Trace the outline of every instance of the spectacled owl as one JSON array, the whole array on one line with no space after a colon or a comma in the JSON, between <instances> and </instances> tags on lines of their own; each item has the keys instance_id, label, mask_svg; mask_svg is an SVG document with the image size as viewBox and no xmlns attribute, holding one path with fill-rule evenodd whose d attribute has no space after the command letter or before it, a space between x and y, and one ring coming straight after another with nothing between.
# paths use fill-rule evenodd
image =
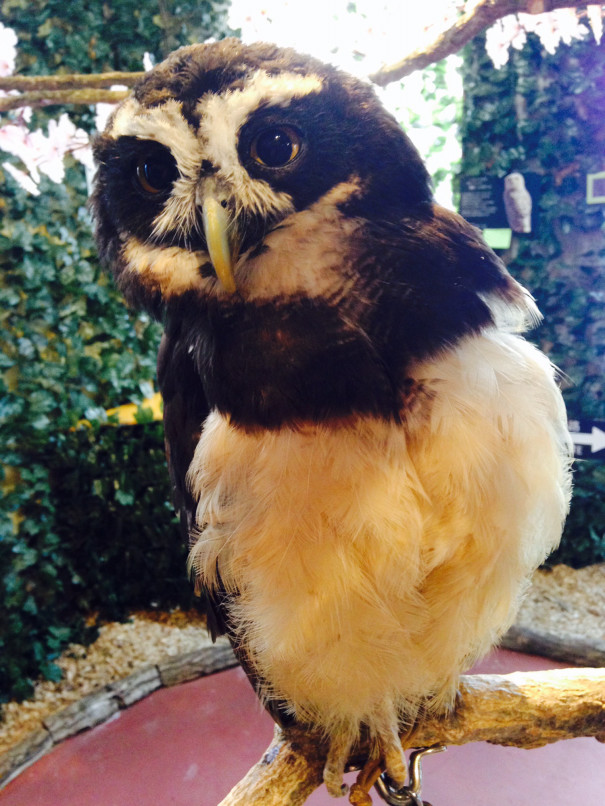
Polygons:
<instances>
[{"instance_id":1,"label":"spectacled owl","mask_svg":"<svg viewBox=\"0 0 605 806\"><path fill-rule=\"evenodd\" d=\"M342 794L342 775L349 752L361 733L371 738L395 784L404 784L405 762L398 734L423 713L451 708L460 674L493 645L510 623L529 576L559 541L570 493L570 443L555 371L546 357L519 334L540 320L534 302L466 220L434 203L429 176L416 149L367 84L317 60L266 43L247 46L231 39L181 48L144 76L116 110L94 146L98 167L92 201L99 249L128 301L161 319L165 330L158 357L158 381L163 396L166 445L175 503L191 548L190 563L206 601L212 634L226 633L263 702L282 725L293 721L320 730L330 743L323 779L332 795Z\"/></svg>"}]
</instances>

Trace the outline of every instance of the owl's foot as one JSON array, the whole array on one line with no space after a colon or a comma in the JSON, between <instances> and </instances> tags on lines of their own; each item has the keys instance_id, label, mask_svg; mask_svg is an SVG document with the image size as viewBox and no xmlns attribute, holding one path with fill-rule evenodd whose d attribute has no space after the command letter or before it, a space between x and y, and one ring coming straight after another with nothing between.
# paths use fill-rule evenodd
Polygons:
<instances>
[{"instance_id":1,"label":"owl's foot","mask_svg":"<svg viewBox=\"0 0 605 806\"><path fill-rule=\"evenodd\" d=\"M384 770L396 787L400 788L405 785L407 777L407 765L402 744L400 739L396 720L386 720L377 733L376 739L381 761L370 760L360 775L363 776L367 768L368 776L373 774L374 770L378 770L376 777ZM346 765L352 747L353 741L345 735L333 737L330 746L323 774L324 783L330 795L334 797L341 797L347 794L349 787L342 782ZM360 784L360 777L356 783Z\"/></svg>"},{"instance_id":2,"label":"owl's foot","mask_svg":"<svg viewBox=\"0 0 605 806\"><path fill-rule=\"evenodd\" d=\"M379 735L378 739L385 770L387 774L397 788L401 788L405 785L407 777L407 764L402 743L399 737L397 727L387 732Z\"/></svg>"},{"instance_id":3,"label":"owl's foot","mask_svg":"<svg viewBox=\"0 0 605 806\"><path fill-rule=\"evenodd\" d=\"M323 779L328 793L333 797L342 797L348 793L348 786L343 782L343 778L346 764L351 751L352 741L346 734L343 734L332 738L323 772Z\"/></svg>"}]
</instances>

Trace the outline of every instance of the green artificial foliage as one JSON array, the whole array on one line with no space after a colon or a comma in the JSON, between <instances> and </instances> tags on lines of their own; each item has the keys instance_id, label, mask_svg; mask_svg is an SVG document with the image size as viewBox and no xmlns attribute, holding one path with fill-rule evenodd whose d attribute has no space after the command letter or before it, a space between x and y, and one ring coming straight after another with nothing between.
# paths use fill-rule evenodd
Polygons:
<instances>
[{"instance_id":1,"label":"green artificial foliage","mask_svg":"<svg viewBox=\"0 0 605 806\"><path fill-rule=\"evenodd\" d=\"M152 393L161 327L147 316L127 309L111 278L98 264L87 205L88 192L83 167L68 157L66 179L58 185L42 176L39 197L28 196L2 169L1 164L14 158L0 153L0 371L0 702L28 696L39 675L56 680L61 671L53 662L69 642L91 641L103 619L122 619L135 608L191 606L192 595L186 572L186 553L171 504L161 424L149 421L149 411L140 410L139 425L124 428L109 424L106 410L124 403L139 403ZM23 74L141 70L145 50L157 61L176 46L232 33L226 27L227 2L97 2L45 0L0 0L0 19L19 36L17 71ZM67 110L56 108L34 112L34 125L43 127L66 110L83 128L91 128L94 110L82 107Z\"/></svg>"},{"instance_id":2,"label":"green artificial foliage","mask_svg":"<svg viewBox=\"0 0 605 806\"><path fill-rule=\"evenodd\" d=\"M205 40L211 36L221 38L230 32L225 22L230 0L146 0L136 3L131 0L71 0L67 3L63 0L0 0L0 19L17 33L19 41L18 73L37 75L64 73L98 73L108 71L142 71L143 54L149 51L158 62L177 47Z\"/></svg>"},{"instance_id":3,"label":"green artificial foliage","mask_svg":"<svg viewBox=\"0 0 605 806\"><path fill-rule=\"evenodd\" d=\"M508 64L496 71L486 53L483 36L466 48L464 59L464 98L462 128L463 155L461 173L466 176L491 175L501 177L514 170L538 173L541 178L538 230L530 235L514 236L511 249L501 255L512 274L532 292L545 320L530 336L563 372L562 385L570 419L605 419L605 206L586 203L586 174L605 171L605 128L602 110L605 104L605 40L598 46L591 35L569 45L560 45L553 56L545 52L538 38L531 34L522 51L512 50ZM605 462L584 460L576 462L574 498L561 545L551 561L580 566L605 560Z\"/></svg>"},{"instance_id":4,"label":"green artificial foliage","mask_svg":"<svg viewBox=\"0 0 605 806\"><path fill-rule=\"evenodd\" d=\"M186 605L190 600L185 568L186 556L171 507L161 425L157 423L126 428L108 425L105 409L125 401L139 402L151 392L160 327L145 316L128 311L112 281L97 265L89 217L81 205L87 193L80 168L72 165L62 186L47 181L35 203L20 190L4 198L11 215L0 226L0 458L5 476L0 508L0 571L3 599L0 615L0 690L2 698L27 694L36 676L57 674L52 660L68 642L93 636L84 626L89 619L122 618L134 607Z\"/></svg>"}]
</instances>

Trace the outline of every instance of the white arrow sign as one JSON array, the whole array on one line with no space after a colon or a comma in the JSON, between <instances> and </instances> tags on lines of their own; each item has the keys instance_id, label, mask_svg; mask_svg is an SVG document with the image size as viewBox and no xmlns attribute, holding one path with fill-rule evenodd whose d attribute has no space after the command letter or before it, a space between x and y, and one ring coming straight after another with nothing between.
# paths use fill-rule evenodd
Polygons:
<instances>
[{"instance_id":1,"label":"white arrow sign","mask_svg":"<svg viewBox=\"0 0 605 806\"><path fill-rule=\"evenodd\" d=\"M591 454L605 449L605 431L593 425L592 427L591 433L572 432L571 437L574 444L589 446L591 450Z\"/></svg>"}]
</instances>

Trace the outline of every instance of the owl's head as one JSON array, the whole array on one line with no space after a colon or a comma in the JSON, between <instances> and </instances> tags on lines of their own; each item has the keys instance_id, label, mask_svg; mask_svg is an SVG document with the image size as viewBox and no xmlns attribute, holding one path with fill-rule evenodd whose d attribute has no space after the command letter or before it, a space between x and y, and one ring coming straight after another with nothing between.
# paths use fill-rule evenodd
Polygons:
<instances>
[{"instance_id":1,"label":"owl's head","mask_svg":"<svg viewBox=\"0 0 605 806\"><path fill-rule=\"evenodd\" d=\"M386 112L368 85L312 58L266 44L246 46L231 38L217 43L183 47L144 76L127 99L115 110L104 133L98 137L94 148L98 169L92 203L101 255L111 265L127 298L151 309L189 293L218 297L235 293L264 294L284 295L284 272L274 267L272 280L255 271L255 261L270 248L281 228L296 227L296 216L311 216L328 228L336 215L347 220L398 220L431 200L429 177L418 154L393 117ZM290 242L292 248L313 229L310 218Z\"/></svg>"}]
</instances>

